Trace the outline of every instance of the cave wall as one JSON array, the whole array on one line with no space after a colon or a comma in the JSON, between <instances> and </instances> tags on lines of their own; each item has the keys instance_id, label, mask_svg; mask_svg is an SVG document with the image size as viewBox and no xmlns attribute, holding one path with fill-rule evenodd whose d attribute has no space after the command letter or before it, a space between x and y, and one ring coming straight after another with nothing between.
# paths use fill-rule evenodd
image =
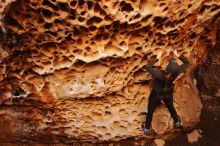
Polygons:
<instances>
[{"instance_id":1,"label":"cave wall","mask_svg":"<svg viewBox=\"0 0 220 146\"><path fill-rule=\"evenodd\" d=\"M6 126L0 130L0 141L24 141L61 142L71 142L75 140L97 141L110 140L119 140L131 137L144 137L140 127L146 116L142 113L146 111L148 97L151 90L150 83L152 78L142 67L155 55L159 60L155 65L164 67L175 49L189 58L191 64L189 69L175 82L175 93L174 104L181 119L184 128L191 127L198 122L202 107L193 73L194 68L204 61L210 46L214 46L215 42L216 25L220 10L219 0L194 0L190 1L170 0L165 1L129 0L118 1L100 0L77 0L18 0L13 2L5 13L3 21L7 37L3 48L9 54L1 58L0 69L0 124ZM157 136L151 134L148 138L162 137L166 139L165 135L171 133L173 128L172 119L167 109L162 103L155 112L152 127Z\"/></svg>"},{"instance_id":2,"label":"cave wall","mask_svg":"<svg viewBox=\"0 0 220 146\"><path fill-rule=\"evenodd\" d=\"M206 58L206 60L203 64L198 66L196 69L195 75L197 79L198 83L198 88L200 92L201 95L203 96L220 97L220 81L219 77L220 73L220 28L218 28L216 38L216 44L209 52ZM219 24L218 26L220 26Z\"/></svg>"}]
</instances>

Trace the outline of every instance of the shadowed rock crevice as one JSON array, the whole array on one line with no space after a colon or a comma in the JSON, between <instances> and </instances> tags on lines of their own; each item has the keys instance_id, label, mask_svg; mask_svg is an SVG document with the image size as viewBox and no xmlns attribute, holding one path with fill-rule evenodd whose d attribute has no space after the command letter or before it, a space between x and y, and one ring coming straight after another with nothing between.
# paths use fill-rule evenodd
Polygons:
<instances>
[{"instance_id":1,"label":"shadowed rock crevice","mask_svg":"<svg viewBox=\"0 0 220 146\"><path fill-rule=\"evenodd\" d=\"M199 89L201 95L205 96L220 97L220 83L219 79L220 69L220 28L218 28L217 31L216 40L216 44L209 52L206 59L205 63L200 66L198 66L195 73L197 78L198 85L198 89Z\"/></svg>"}]
</instances>

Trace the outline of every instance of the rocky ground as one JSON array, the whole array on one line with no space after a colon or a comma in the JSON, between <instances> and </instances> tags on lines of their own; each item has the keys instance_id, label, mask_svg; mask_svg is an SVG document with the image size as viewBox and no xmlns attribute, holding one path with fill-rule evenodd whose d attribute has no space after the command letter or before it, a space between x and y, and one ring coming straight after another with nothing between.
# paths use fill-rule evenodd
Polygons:
<instances>
[{"instance_id":1,"label":"rocky ground","mask_svg":"<svg viewBox=\"0 0 220 146\"><path fill-rule=\"evenodd\" d=\"M169 142L167 142L166 146L208 146L219 146L220 144L220 114L219 116L220 110L220 99L218 98L211 98L209 99L204 99L202 100L203 106L202 112L201 119L200 123L197 125L196 129L201 129L202 131L201 136L202 136L197 142L193 143L189 143L187 139L186 133L183 133L173 140Z\"/></svg>"}]
</instances>

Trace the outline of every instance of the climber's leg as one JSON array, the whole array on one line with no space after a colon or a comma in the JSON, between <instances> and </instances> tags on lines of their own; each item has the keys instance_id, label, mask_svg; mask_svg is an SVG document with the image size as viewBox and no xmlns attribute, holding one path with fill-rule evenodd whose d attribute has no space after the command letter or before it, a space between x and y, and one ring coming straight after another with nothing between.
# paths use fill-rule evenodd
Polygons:
<instances>
[{"instance_id":1,"label":"climber's leg","mask_svg":"<svg viewBox=\"0 0 220 146\"><path fill-rule=\"evenodd\" d=\"M148 101L148 111L146 119L145 128L149 130L150 129L152 120L153 114L157 106L160 102L160 101L157 96L159 96L157 92L156 94L154 91L152 91Z\"/></svg>"},{"instance_id":2,"label":"climber's leg","mask_svg":"<svg viewBox=\"0 0 220 146\"><path fill-rule=\"evenodd\" d=\"M179 127L180 126L180 122L176 111L173 104L173 94L170 94L171 97L172 95L172 97L164 99L163 100L167 107L169 111L170 112L172 117L173 117L175 123L175 127Z\"/></svg>"}]
</instances>

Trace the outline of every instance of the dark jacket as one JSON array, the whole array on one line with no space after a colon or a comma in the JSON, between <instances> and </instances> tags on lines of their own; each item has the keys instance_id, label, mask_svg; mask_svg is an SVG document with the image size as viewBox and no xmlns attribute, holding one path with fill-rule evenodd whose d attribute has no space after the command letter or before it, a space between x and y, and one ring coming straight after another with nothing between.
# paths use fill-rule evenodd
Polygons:
<instances>
[{"instance_id":1,"label":"dark jacket","mask_svg":"<svg viewBox=\"0 0 220 146\"><path fill-rule=\"evenodd\" d=\"M167 76L168 73L166 71L158 70L154 69L153 66L156 62L156 60L154 59L150 61L146 66L145 64L146 69L153 77L154 78L153 83L153 90L157 92L164 92L171 91L173 88L173 82L177 77L180 73L184 72L185 69L189 66L189 62L187 58L183 56L180 56L179 58L183 63L182 65L178 66L178 67L175 73L169 74L169 79Z\"/></svg>"}]
</instances>

